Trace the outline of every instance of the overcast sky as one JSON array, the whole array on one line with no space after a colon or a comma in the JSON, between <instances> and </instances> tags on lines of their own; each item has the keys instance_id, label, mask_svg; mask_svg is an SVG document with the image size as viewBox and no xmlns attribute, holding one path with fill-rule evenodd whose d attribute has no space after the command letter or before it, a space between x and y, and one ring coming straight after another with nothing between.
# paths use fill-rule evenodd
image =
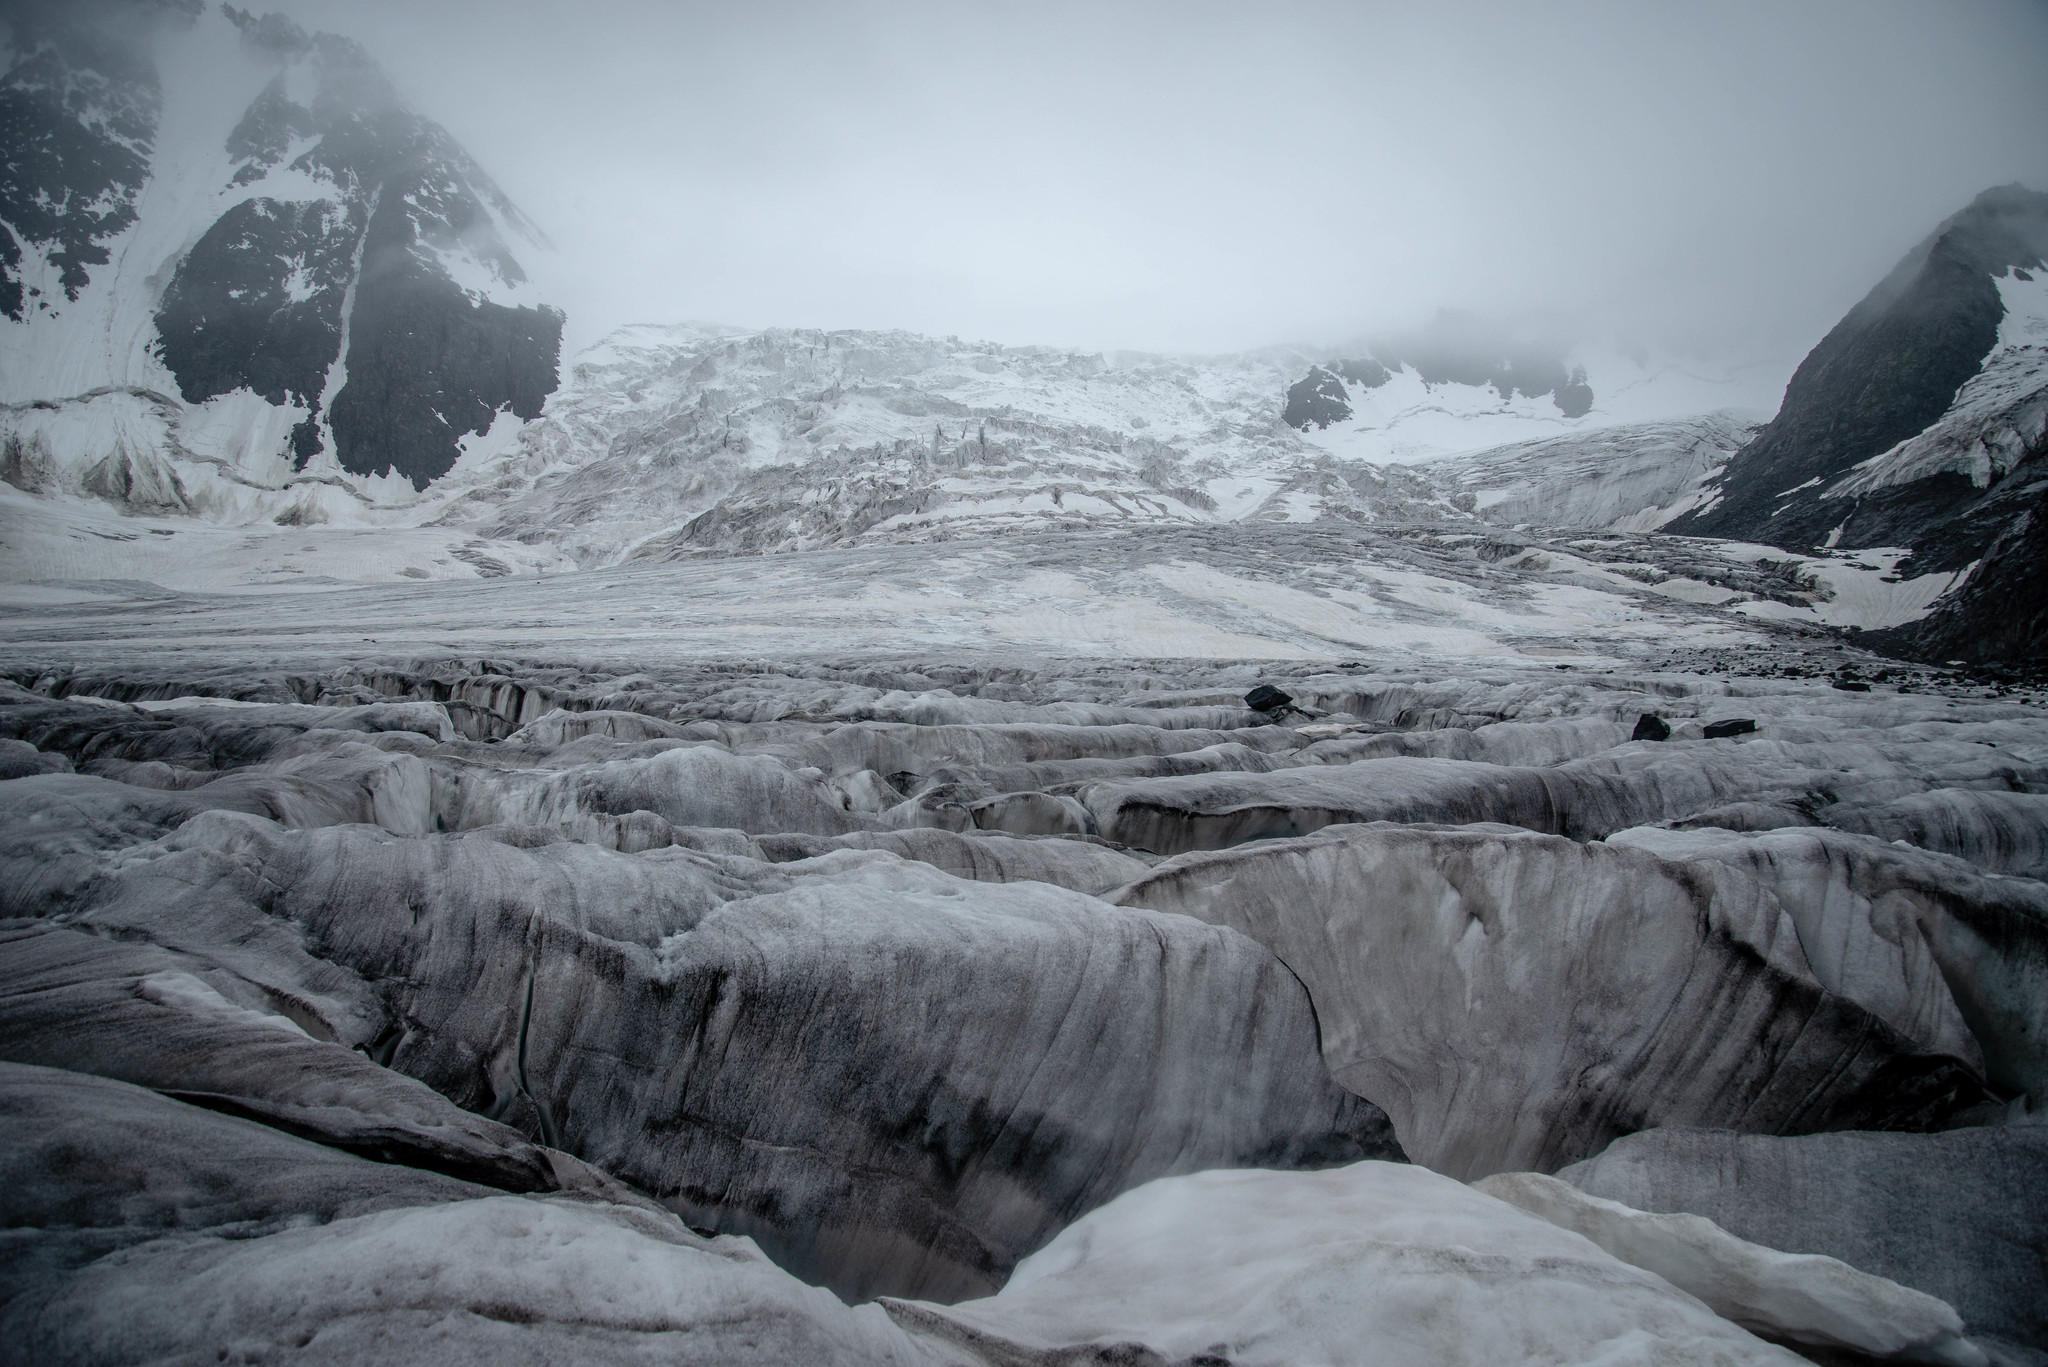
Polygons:
<instances>
[{"instance_id":1,"label":"overcast sky","mask_svg":"<svg viewBox=\"0 0 2048 1367\"><path fill-rule=\"evenodd\" d=\"M571 305L574 341L619 321L714 320L752 326L898 327L1011 342L1214 352L1288 341L1329 343L1422 320L1441 307L1557 320L1593 342L1616 336L1801 353L1915 241L1985 186L2017 180L2048 190L2048 2L1585 4L1061 4L655 3L650 0L272 0L303 23L359 38L421 109L454 133L560 248L550 281Z\"/></svg>"}]
</instances>

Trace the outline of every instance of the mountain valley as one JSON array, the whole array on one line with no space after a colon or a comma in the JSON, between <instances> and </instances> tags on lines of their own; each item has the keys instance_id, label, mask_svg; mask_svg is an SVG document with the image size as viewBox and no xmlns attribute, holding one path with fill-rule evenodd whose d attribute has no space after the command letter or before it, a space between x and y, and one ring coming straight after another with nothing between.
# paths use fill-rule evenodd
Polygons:
<instances>
[{"instance_id":1,"label":"mountain valley","mask_svg":"<svg viewBox=\"0 0 2048 1367\"><path fill-rule=\"evenodd\" d=\"M0 1016L0 1356L39 1363L835 1363L927 1367L1290 1367L1295 1364L2048 1364L2048 532L2048 194L1994 187L1941 224L1798 362L1595 344L1456 311L1349 339L1194 356L1009 344L894 330L654 321L595 329L556 284L547 237L354 40L198 0L26 0L0 16Z\"/></svg>"}]
</instances>

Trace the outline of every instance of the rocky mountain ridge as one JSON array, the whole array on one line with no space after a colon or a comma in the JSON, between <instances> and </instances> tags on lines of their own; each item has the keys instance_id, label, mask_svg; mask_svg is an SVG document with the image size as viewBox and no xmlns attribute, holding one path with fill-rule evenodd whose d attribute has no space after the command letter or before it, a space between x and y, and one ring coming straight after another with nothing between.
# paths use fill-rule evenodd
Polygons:
<instances>
[{"instance_id":1,"label":"rocky mountain ridge","mask_svg":"<svg viewBox=\"0 0 2048 1367\"><path fill-rule=\"evenodd\" d=\"M217 517L243 505L238 488L276 488L294 478L329 481L363 499L394 479L424 488L503 415L533 418L556 385L562 314L536 298L508 243L535 241L535 230L444 130L407 105L357 43L230 7L97 0L84 4L29 3L10 13L12 46L0 90L0 121L28 155L9 158L0 195L0 323L11 469L27 481Z\"/></svg>"},{"instance_id":2,"label":"rocky mountain ridge","mask_svg":"<svg viewBox=\"0 0 2048 1367\"><path fill-rule=\"evenodd\" d=\"M1946 572L1966 577L1928 618L1885 635L1883 647L1929 658L1959 657L1979 663L2039 662L2048 655L2048 618L2043 607L2041 508L2048 488L2048 292L2048 195L2013 185L1989 189L1924 240L1824 338L1795 373L1777 417L1704 488L1699 506L1674 520L1668 530L1695 535L1734 536L1794 549L1884 547L1910 550L1901 573Z\"/></svg>"}]
</instances>

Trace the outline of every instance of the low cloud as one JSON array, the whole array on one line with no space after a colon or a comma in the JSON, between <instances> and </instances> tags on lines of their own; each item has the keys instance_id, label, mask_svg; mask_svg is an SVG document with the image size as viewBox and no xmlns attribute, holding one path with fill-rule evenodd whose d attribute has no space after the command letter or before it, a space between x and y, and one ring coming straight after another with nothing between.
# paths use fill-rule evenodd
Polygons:
<instances>
[{"instance_id":1,"label":"low cloud","mask_svg":"<svg viewBox=\"0 0 2048 1367\"><path fill-rule=\"evenodd\" d=\"M630 319L879 327L1090 347L1222 351L1290 340L1328 344L1420 325L1444 307L1610 343L1802 352L1911 245L1987 185L2018 180L2048 189L2048 9L2036 4L1719 3L1694 7L1470 5L676 5L614 0L569 7L518 0L283 0L295 19L362 39L419 107L447 125L555 240L560 257L540 267L568 302L577 339Z\"/></svg>"}]
</instances>

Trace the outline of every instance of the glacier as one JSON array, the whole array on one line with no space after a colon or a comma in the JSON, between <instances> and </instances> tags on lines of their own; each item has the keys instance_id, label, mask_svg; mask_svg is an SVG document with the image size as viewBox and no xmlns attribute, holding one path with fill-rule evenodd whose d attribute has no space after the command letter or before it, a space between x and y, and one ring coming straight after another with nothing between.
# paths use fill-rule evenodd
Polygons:
<instances>
[{"instance_id":1,"label":"glacier","mask_svg":"<svg viewBox=\"0 0 2048 1367\"><path fill-rule=\"evenodd\" d=\"M742 1361L750 1351L862 1362L997 1363L1036 1353L1289 1362L1315 1344L1334 1361L1571 1360L1578 1334L1636 1333L1643 1361L1791 1361L1785 1344L1954 1363L2021 1361L2036 1333L2012 1290L1958 1286L1976 1228L2040 1230L1962 1183L1931 1262L1870 1251L1881 1230L1837 1213L1761 1226L1678 1146L1654 1188L1594 1178L1642 1139L1730 1134L1762 1143L2023 1144L2039 1091L2048 899L2013 867L2048 776L2038 699L1752 628L1756 639L1682 648L1609 627L1604 665L1535 654L1263 657L1011 654L965 636L893 659L850 637L841 659L728 655L737 621L608 668L531 659L534 604L495 619L489 657L373 655L321 631L251 636L240 595L174 597L185 653L137 652L126 624L95 645L70 604L7 611L13 682L0 690L11 777L0 782L0 1091L29 1181L15 1201L110 1201L72 1234L18 1233L9 1324L55 1361L177 1351L224 1335L370 1351ZM211 1206L148 1206L53 1166L79 1125L164 1176L207 1168ZM1300 711L1277 722L1243 702L1251 680L1273 681ZM305 595L358 627L377 601L334 587ZM649 575L659 600L675 565L553 577L564 584ZM1629 739L1642 712L1667 718L1669 741ZM1754 718L1735 738L1703 739L1705 721ZM506 578L476 589L525 603Z\"/></svg>"},{"instance_id":2,"label":"glacier","mask_svg":"<svg viewBox=\"0 0 2048 1367\"><path fill-rule=\"evenodd\" d=\"M874 329L570 319L542 232L359 45L286 19L171 0L148 10L46 5L10 11L0 113L42 140L0 179L0 1118L0 1342L34 1362L837 1363L924 1367L1222 1367L1408 1363L2047 1364L2048 694L2040 685L2043 196L1996 188L1948 221L1798 366L1558 339L1447 311L1419 328L1211 355L1100 352Z\"/></svg>"}]
</instances>

